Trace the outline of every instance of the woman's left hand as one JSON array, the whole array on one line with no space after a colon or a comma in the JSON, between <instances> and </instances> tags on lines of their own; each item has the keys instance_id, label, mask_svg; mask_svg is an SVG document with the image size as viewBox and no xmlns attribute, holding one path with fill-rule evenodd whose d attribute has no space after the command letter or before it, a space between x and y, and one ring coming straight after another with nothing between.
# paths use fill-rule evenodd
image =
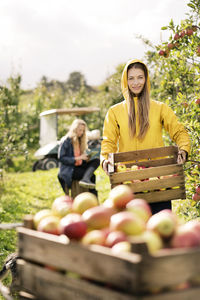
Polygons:
<instances>
[{"instance_id":1,"label":"woman's left hand","mask_svg":"<svg viewBox=\"0 0 200 300\"><path fill-rule=\"evenodd\" d=\"M182 150L179 150L178 152L177 163L180 164L184 164L187 158L187 154L186 151Z\"/></svg>"}]
</instances>

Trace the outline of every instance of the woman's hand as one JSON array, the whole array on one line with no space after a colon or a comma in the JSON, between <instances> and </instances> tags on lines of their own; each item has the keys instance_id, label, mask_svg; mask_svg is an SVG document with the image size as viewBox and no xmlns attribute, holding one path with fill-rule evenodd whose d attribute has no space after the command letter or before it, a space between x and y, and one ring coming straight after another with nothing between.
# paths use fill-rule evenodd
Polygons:
<instances>
[{"instance_id":1,"label":"woman's hand","mask_svg":"<svg viewBox=\"0 0 200 300\"><path fill-rule=\"evenodd\" d=\"M187 158L187 152L183 150L179 150L178 152L177 163L180 164L184 164Z\"/></svg>"},{"instance_id":2,"label":"woman's hand","mask_svg":"<svg viewBox=\"0 0 200 300\"><path fill-rule=\"evenodd\" d=\"M104 160L102 164L102 167L106 174L109 175L108 168L109 163L110 165L110 161L106 160Z\"/></svg>"},{"instance_id":3,"label":"woman's hand","mask_svg":"<svg viewBox=\"0 0 200 300\"><path fill-rule=\"evenodd\" d=\"M83 153L83 154L79 156L79 159L87 161L89 159L87 154Z\"/></svg>"}]
</instances>

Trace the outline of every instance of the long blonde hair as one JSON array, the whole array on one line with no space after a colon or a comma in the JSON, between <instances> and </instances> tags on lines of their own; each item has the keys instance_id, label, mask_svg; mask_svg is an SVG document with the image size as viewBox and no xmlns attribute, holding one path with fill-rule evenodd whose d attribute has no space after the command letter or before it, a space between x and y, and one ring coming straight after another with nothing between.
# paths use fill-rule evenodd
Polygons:
<instances>
[{"instance_id":1,"label":"long blonde hair","mask_svg":"<svg viewBox=\"0 0 200 300\"><path fill-rule=\"evenodd\" d=\"M142 91L138 97L138 108L139 128L139 132L137 138L142 139L143 139L149 127L149 115L150 101L148 83L147 85L148 72L145 65L139 62L137 62L129 65L127 69L127 77L128 75L128 71L132 68L140 69L144 71L145 77L145 82L144 87ZM128 121L130 133L130 136L133 137L136 135L136 115L134 101L133 102L134 95L130 90L128 87L128 115L129 119Z\"/></svg>"},{"instance_id":2,"label":"long blonde hair","mask_svg":"<svg viewBox=\"0 0 200 300\"><path fill-rule=\"evenodd\" d=\"M71 125L69 130L66 136L66 138L69 137L71 138L73 146L80 145L80 149L82 155L83 154L87 148L87 136L86 138L87 125L84 120L79 119L75 119ZM84 125L85 126L85 130L83 135L79 138L77 135L77 130L80 125Z\"/></svg>"}]
</instances>

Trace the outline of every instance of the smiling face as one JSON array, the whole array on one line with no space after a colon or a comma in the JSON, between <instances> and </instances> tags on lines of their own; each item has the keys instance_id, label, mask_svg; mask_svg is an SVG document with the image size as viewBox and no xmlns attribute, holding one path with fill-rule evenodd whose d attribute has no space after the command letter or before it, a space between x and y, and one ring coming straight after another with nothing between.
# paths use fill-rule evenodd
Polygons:
<instances>
[{"instance_id":1,"label":"smiling face","mask_svg":"<svg viewBox=\"0 0 200 300\"><path fill-rule=\"evenodd\" d=\"M138 95L142 92L145 82L146 81L144 71L141 69L132 67L132 68L128 70L128 86L130 90L133 94L137 96Z\"/></svg>"}]
</instances>

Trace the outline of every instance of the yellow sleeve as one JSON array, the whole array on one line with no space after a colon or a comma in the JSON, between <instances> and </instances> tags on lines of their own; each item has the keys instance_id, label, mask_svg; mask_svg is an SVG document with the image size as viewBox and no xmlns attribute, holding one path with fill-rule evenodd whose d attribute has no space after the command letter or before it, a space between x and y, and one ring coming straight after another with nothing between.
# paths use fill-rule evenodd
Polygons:
<instances>
[{"instance_id":1,"label":"yellow sleeve","mask_svg":"<svg viewBox=\"0 0 200 300\"><path fill-rule=\"evenodd\" d=\"M113 108L110 108L107 113L104 121L103 134L103 139L101 145L101 164L102 162L102 161L108 158L108 154L117 152L117 147L119 136L119 126L115 115L112 109Z\"/></svg>"},{"instance_id":2,"label":"yellow sleeve","mask_svg":"<svg viewBox=\"0 0 200 300\"><path fill-rule=\"evenodd\" d=\"M181 150L184 150L188 152L188 155L190 152L190 139L189 135L187 131L184 127L182 123L180 123L177 117L173 111L170 107L163 103L162 102L161 117L161 122L162 122L165 129L169 134L171 138L177 145Z\"/></svg>"}]
</instances>

